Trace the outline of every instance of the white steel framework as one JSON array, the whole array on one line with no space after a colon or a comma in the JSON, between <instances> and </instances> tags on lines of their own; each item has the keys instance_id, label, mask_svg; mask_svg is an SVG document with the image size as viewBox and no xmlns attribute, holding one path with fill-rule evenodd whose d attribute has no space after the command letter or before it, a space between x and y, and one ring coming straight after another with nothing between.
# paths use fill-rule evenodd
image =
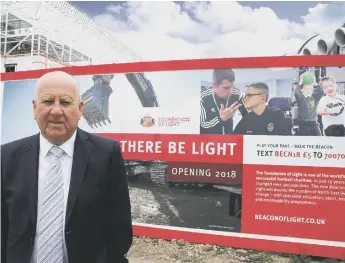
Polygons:
<instances>
[{"instance_id":1,"label":"white steel framework","mask_svg":"<svg viewBox=\"0 0 345 263\"><path fill-rule=\"evenodd\" d=\"M64 1L50 2L41 2L7 1L1 3L2 10L1 15L1 56L5 63L9 60L12 62L14 57L21 57L26 56L32 58L32 63L40 63L45 64L45 67L54 67L80 65L116 63L127 62L138 62L140 58L138 54L122 43L106 30L100 27L86 15L78 10L68 3ZM54 65L47 65L48 62L54 62Z\"/></svg>"}]
</instances>

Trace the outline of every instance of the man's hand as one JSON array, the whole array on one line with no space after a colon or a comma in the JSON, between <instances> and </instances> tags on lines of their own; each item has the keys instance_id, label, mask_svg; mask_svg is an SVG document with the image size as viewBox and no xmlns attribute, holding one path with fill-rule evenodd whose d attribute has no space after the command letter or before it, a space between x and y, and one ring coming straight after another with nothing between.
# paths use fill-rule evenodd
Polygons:
<instances>
[{"instance_id":1,"label":"man's hand","mask_svg":"<svg viewBox=\"0 0 345 263\"><path fill-rule=\"evenodd\" d=\"M224 121L226 121L233 117L233 116L235 112L241 105L239 102L235 102L227 108L225 108L223 104L221 104L220 111L220 118Z\"/></svg>"}]
</instances>

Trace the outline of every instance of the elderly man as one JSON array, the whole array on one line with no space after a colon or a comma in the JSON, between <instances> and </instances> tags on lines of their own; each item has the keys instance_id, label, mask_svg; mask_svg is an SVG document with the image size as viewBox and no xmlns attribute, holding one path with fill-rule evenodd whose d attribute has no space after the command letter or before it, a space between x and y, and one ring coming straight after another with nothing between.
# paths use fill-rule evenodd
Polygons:
<instances>
[{"instance_id":1,"label":"elderly man","mask_svg":"<svg viewBox=\"0 0 345 263\"><path fill-rule=\"evenodd\" d=\"M132 243L132 227L129 194L124 163L119 146L117 142L90 134L78 128L78 123L81 117L83 103L80 99L80 92L78 84L74 78L66 73L55 71L44 75L37 81L36 96L33 102L34 117L40 130L38 134L3 145L1 149L1 165L2 253L2 262L11 263L111 263L123 263L128 262L125 256Z\"/></svg>"}]
</instances>

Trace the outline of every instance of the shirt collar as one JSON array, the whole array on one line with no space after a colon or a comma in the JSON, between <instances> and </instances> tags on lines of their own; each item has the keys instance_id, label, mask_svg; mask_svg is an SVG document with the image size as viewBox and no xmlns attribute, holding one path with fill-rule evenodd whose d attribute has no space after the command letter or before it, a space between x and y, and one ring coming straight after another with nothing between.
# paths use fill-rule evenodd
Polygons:
<instances>
[{"instance_id":1,"label":"shirt collar","mask_svg":"<svg viewBox=\"0 0 345 263\"><path fill-rule=\"evenodd\" d=\"M68 156L72 158L73 157L74 149L74 144L76 136L76 131L75 131L71 138L63 144L59 146L60 148L64 150L64 151ZM43 155L45 157L54 145L50 142L40 133L40 151Z\"/></svg>"}]
</instances>

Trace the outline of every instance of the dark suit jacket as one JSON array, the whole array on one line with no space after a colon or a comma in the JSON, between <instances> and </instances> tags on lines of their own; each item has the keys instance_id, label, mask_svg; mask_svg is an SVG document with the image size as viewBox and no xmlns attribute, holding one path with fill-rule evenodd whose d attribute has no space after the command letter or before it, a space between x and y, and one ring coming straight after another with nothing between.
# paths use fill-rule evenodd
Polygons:
<instances>
[{"instance_id":1,"label":"dark suit jacket","mask_svg":"<svg viewBox=\"0 0 345 263\"><path fill-rule=\"evenodd\" d=\"M66 216L65 238L70 263L125 263L129 261L124 257L132 243L132 228L130 202L124 162L118 143L114 141L94 135L78 129L75 144L70 186ZM2 227L1 231L2 241L2 263L29 263L33 250L36 228L37 217L39 134L22 139L1 146L1 191Z\"/></svg>"}]
</instances>

